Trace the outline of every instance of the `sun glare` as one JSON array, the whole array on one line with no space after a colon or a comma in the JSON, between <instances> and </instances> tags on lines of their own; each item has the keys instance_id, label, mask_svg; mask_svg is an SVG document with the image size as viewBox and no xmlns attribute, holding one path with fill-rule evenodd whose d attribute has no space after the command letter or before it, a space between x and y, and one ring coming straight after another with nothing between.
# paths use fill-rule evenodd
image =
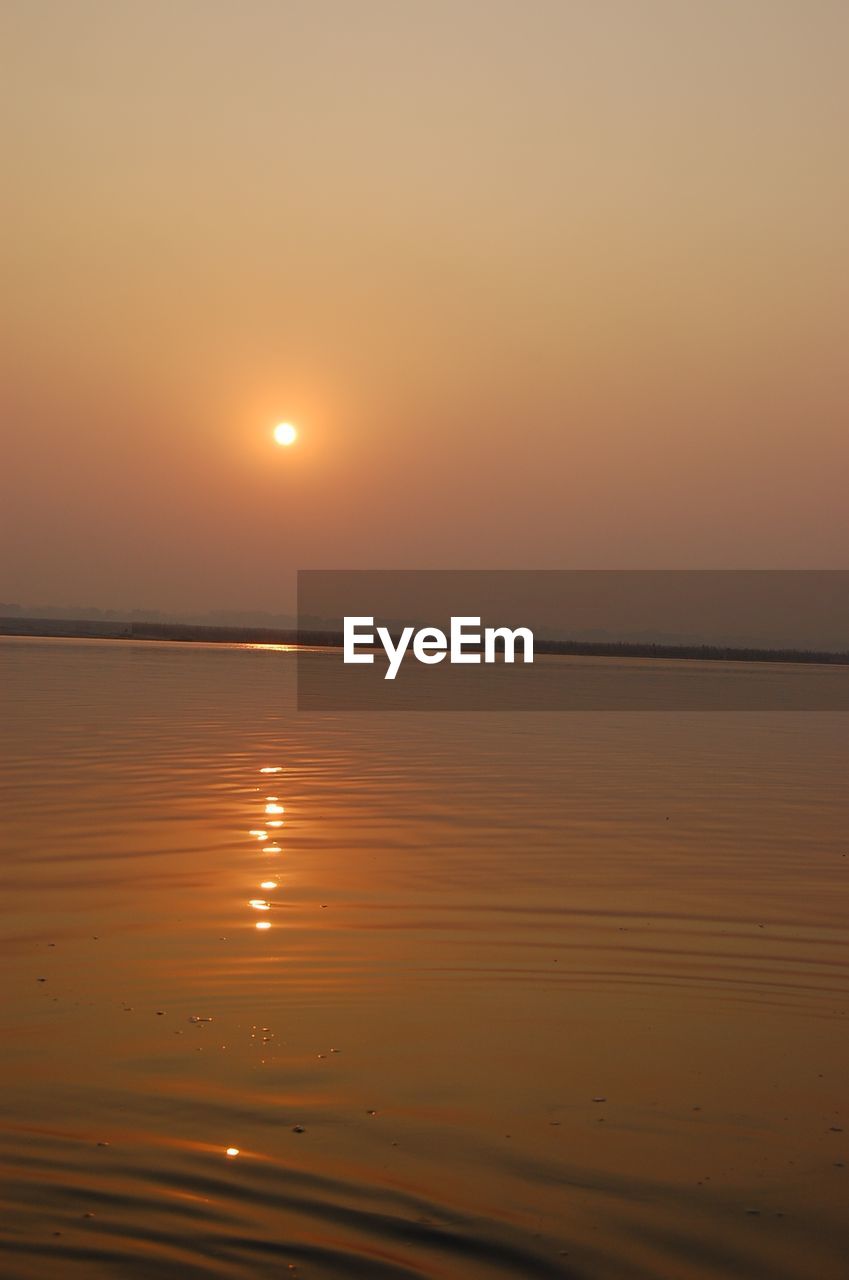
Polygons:
<instances>
[{"instance_id":1,"label":"sun glare","mask_svg":"<svg viewBox=\"0 0 849 1280\"><path fill-rule=\"evenodd\" d=\"M278 445L285 446L289 446L293 444L297 438L297 429L290 423L283 422L276 426L273 433L275 441Z\"/></svg>"}]
</instances>

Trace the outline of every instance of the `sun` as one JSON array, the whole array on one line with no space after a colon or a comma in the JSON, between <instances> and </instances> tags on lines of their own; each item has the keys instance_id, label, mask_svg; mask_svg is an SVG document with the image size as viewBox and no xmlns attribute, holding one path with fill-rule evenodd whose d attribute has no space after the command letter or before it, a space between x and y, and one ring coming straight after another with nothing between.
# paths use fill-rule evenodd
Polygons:
<instances>
[{"instance_id":1,"label":"sun","mask_svg":"<svg viewBox=\"0 0 849 1280\"><path fill-rule=\"evenodd\" d=\"M275 427L273 433L274 439L277 444L281 446L290 446L296 441L298 434L297 429L291 424L286 422L282 422Z\"/></svg>"}]
</instances>

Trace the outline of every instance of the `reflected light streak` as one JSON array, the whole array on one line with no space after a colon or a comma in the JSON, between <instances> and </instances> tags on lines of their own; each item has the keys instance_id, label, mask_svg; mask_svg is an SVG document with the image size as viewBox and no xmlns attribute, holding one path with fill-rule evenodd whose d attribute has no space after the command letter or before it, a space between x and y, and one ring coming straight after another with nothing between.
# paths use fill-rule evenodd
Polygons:
<instances>
[{"instance_id":1,"label":"reflected light streak","mask_svg":"<svg viewBox=\"0 0 849 1280\"><path fill-rule=\"evenodd\" d=\"M260 772L264 774L273 774L281 772L281 767L278 766L262 767Z\"/></svg>"},{"instance_id":2,"label":"reflected light streak","mask_svg":"<svg viewBox=\"0 0 849 1280\"><path fill-rule=\"evenodd\" d=\"M284 808L280 805L276 803L271 802L266 804L265 809L266 814L281 814L285 812Z\"/></svg>"},{"instance_id":3,"label":"reflected light streak","mask_svg":"<svg viewBox=\"0 0 849 1280\"><path fill-rule=\"evenodd\" d=\"M278 853L282 851L280 846L275 844L271 844L263 847L263 852L268 853Z\"/></svg>"},{"instance_id":4,"label":"reflected light streak","mask_svg":"<svg viewBox=\"0 0 849 1280\"><path fill-rule=\"evenodd\" d=\"M228 1147L226 1150L226 1156L229 1158L234 1158L240 1154L240 1149L233 1147Z\"/></svg>"},{"instance_id":5,"label":"reflected light streak","mask_svg":"<svg viewBox=\"0 0 849 1280\"><path fill-rule=\"evenodd\" d=\"M267 930L271 928L271 923L267 921L259 921L255 925L256 929L263 930Z\"/></svg>"},{"instance_id":6,"label":"reflected light streak","mask_svg":"<svg viewBox=\"0 0 849 1280\"><path fill-rule=\"evenodd\" d=\"M268 822L267 825L270 828L279 828L284 825L283 821L278 819L279 820L273 820Z\"/></svg>"},{"instance_id":7,"label":"reflected light streak","mask_svg":"<svg viewBox=\"0 0 849 1280\"><path fill-rule=\"evenodd\" d=\"M269 890L274 889L278 887L277 882L273 880L266 880L261 883L260 887L264 889Z\"/></svg>"}]
</instances>

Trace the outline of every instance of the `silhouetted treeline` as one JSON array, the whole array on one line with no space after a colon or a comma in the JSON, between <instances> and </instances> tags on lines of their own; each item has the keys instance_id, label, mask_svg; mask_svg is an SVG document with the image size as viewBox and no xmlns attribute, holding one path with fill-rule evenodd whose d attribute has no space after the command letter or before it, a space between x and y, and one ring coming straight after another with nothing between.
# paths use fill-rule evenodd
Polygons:
<instances>
[{"instance_id":1,"label":"silhouetted treeline","mask_svg":"<svg viewBox=\"0 0 849 1280\"><path fill-rule=\"evenodd\" d=\"M752 662L782 662L824 664L849 664L849 651L833 652L806 650L739 647L707 645L678 645L638 642L581 642L541 640L535 639L535 653L567 656L702 660Z\"/></svg>"},{"instance_id":2,"label":"silhouetted treeline","mask_svg":"<svg viewBox=\"0 0 849 1280\"><path fill-rule=\"evenodd\" d=\"M344 639L341 632L318 629L289 629L148 622L0 617L0 634L84 638L126 639L196 643L259 644L319 647L341 647ZM536 638L535 654L560 656L700 660L711 661L828 664L849 664L849 651L842 652L684 644L680 645L642 642L614 642L546 640Z\"/></svg>"},{"instance_id":3,"label":"silhouetted treeline","mask_svg":"<svg viewBox=\"0 0 849 1280\"><path fill-rule=\"evenodd\" d=\"M132 623L129 630L130 638L208 643L295 645L330 647L342 646L343 641L342 633L317 630L195 625L187 624Z\"/></svg>"}]
</instances>

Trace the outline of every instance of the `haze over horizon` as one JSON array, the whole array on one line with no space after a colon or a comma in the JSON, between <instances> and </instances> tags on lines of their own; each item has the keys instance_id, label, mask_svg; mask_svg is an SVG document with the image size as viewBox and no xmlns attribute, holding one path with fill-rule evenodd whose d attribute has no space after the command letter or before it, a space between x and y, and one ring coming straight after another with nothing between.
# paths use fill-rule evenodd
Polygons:
<instances>
[{"instance_id":1,"label":"haze over horizon","mask_svg":"<svg viewBox=\"0 0 849 1280\"><path fill-rule=\"evenodd\" d=\"M680 6L660 0L592 5L504 0L401 6L385 1L216 5L193 0L128 7L92 0L62 6L9 0L0 13L0 37L10 56L2 94L7 190L2 321L0 600L91 604L193 616L215 610L291 612L297 567L845 568L848 541L845 334L849 192L845 155L849 8L836 0ZM276 449L270 430L284 418L301 429L293 449Z\"/></svg>"}]
</instances>

